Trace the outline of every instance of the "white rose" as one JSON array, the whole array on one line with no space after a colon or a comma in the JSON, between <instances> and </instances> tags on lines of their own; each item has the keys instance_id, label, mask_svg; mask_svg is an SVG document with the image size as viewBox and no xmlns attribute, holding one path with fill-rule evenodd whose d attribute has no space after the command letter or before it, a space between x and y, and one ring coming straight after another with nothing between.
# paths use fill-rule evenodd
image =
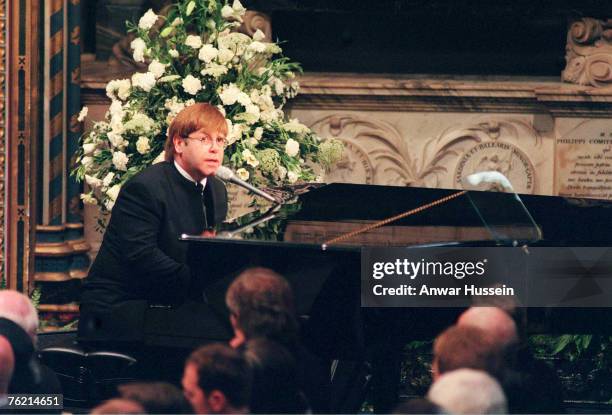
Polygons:
<instances>
[{"instance_id":1,"label":"white rose","mask_svg":"<svg viewBox=\"0 0 612 415\"><path fill-rule=\"evenodd\" d=\"M260 42L264 40L265 40L266 37L264 33L259 29L257 29L255 33L254 33L252 37L254 41L258 41Z\"/></svg>"},{"instance_id":2,"label":"white rose","mask_svg":"<svg viewBox=\"0 0 612 415\"><path fill-rule=\"evenodd\" d=\"M86 156L81 159L81 164L86 167L88 167L92 165L93 163L93 158L89 156Z\"/></svg>"},{"instance_id":3,"label":"white rose","mask_svg":"<svg viewBox=\"0 0 612 415\"><path fill-rule=\"evenodd\" d=\"M163 76L167 65L166 65L162 63L157 60L153 60L149 65L148 68L151 73L156 77L154 78L159 78Z\"/></svg>"},{"instance_id":4,"label":"white rose","mask_svg":"<svg viewBox=\"0 0 612 415\"><path fill-rule=\"evenodd\" d=\"M88 113L88 107L86 106L84 106L79 113L78 117L77 118L78 122L83 122L86 117Z\"/></svg>"},{"instance_id":5,"label":"white rose","mask_svg":"<svg viewBox=\"0 0 612 415\"><path fill-rule=\"evenodd\" d=\"M83 153L86 155L92 154L96 148L96 144L92 143L86 143L88 144L83 144Z\"/></svg>"},{"instance_id":6,"label":"white rose","mask_svg":"<svg viewBox=\"0 0 612 415\"><path fill-rule=\"evenodd\" d=\"M246 163L253 167L257 167L259 164L259 162L249 149L246 149L242 151L242 155Z\"/></svg>"},{"instance_id":7,"label":"white rose","mask_svg":"<svg viewBox=\"0 0 612 415\"><path fill-rule=\"evenodd\" d=\"M279 78L274 78L273 82L273 86L275 91L277 95L282 95L284 91L285 85Z\"/></svg>"},{"instance_id":8,"label":"white rose","mask_svg":"<svg viewBox=\"0 0 612 415\"><path fill-rule=\"evenodd\" d=\"M117 198L119 194L121 186L118 184L117 184L108 189L106 193L109 198L114 202Z\"/></svg>"},{"instance_id":9,"label":"white rose","mask_svg":"<svg viewBox=\"0 0 612 415\"><path fill-rule=\"evenodd\" d=\"M85 175L85 180L88 185L93 188L97 188L101 186L102 186L102 180L93 176L87 175Z\"/></svg>"},{"instance_id":10,"label":"white rose","mask_svg":"<svg viewBox=\"0 0 612 415\"><path fill-rule=\"evenodd\" d=\"M141 154L145 154L150 150L149 139L145 136L140 136L137 141L136 145L137 151Z\"/></svg>"},{"instance_id":11,"label":"white rose","mask_svg":"<svg viewBox=\"0 0 612 415\"><path fill-rule=\"evenodd\" d=\"M262 127L258 127L254 130L254 134L253 136L257 141L261 140L263 133L263 129Z\"/></svg>"},{"instance_id":12,"label":"white rose","mask_svg":"<svg viewBox=\"0 0 612 415\"><path fill-rule=\"evenodd\" d=\"M200 79L196 78L191 75L187 75L183 80L182 82L182 86L185 91L186 92L192 95L196 95L202 88L202 85Z\"/></svg>"},{"instance_id":13,"label":"white rose","mask_svg":"<svg viewBox=\"0 0 612 415\"><path fill-rule=\"evenodd\" d=\"M113 153L113 157L112 160L113 164L118 170L125 171L127 170L127 164L129 160L127 155L121 151L117 151Z\"/></svg>"},{"instance_id":14,"label":"white rose","mask_svg":"<svg viewBox=\"0 0 612 415\"><path fill-rule=\"evenodd\" d=\"M231 6L227 5L225 5L221 10L222 17L226 19L231 18L233 15L234 11Z\"/></svg>"},{"instance_id":15,"label":"white rose","mask_svg":"<svg viewBox=\"0 0 612 415\"><path fill-rule=\"evenodd\" d=\"M294 157L298 155L299 153L299 144L296 140L289 138L291 139L288 139L286 144L285 147L285 151L289 156Z\"/></svg>"},{"instance_id":16,"label":"white rose","mask_svg":"<svg viewBox=\"0 0 612 415\"><path fill-rule=\"evenodd\" d=\"M80 195L80 199L86 204L95 205L97 205L97 200L89 193L84 193Z\"/></svg>"},{"instance_id":17,"label":"white rose","mask_svg":"<svg viewBox=\"0 0 612 415\"><path fill-rule=\"evenodd\" d=\"M129 79L119 80L118 90L117 94L118 96L121 100L125 100L128 98L131 86L131 83Z\"/></svg>"},{"instance_id":18,"label":"white rose","mask_svg":"<svg viewBox=\"0 0 612 415\"><path fill-rule=\"evenodd\" d=\"M137 73L133 74L132 79L132 83L134 87L138 87L142 89L146 92L148 92L154 87L156 83L156 79L155 75L151 72L147 72L145 73Z\"/></svg>"},{"instance_id":19,"label":"white rose","mask_svg":"<svg viewBox=\"0 0 612 415\"><path fill-rule=\"evenodd\" d=\"M239 0L234 0L232 5L232 9L238 13L245 12L246 10L243 6Z\"/></svg>"},{"instance_id":20,"label":"white rose","mask_svg":"<svg viewBox=\"0 0 612 415\"><path fill-rule=\"evenodd\" d=\"M249 50L254 51L252 52L262 53L266 51L266 46L264 43L257 41L253 41L249 46Z\"/></svg>"},{"instance_id":21,"label":"white rose","mask_svg":"<svg viewBox=\"0 0 612 415\"><path fill-rule=\"evenodd\" d=\"M110 132L106 134L113 148L119 148L124 147L125 142L122 136L121 135L114 132Z\"/></svg>"},{"instance_id":22,"label":"white rose","mask_svg":"<svg viewBox=\"0 0 612 415\"><path fill-rule=\"evenodd\" d=\"M104 178L103 177L102 184L107 187L111 184L113 179L115 175L113 172L109 172Z\"/></svg>"},{"instance_id":23,"label":"white rose","mask_svg":"<svg viewBox=\"0 0 612 415\"><path fill-rule=\"evenodd\" d=\"M216 48L209 44L204 44L200 49L198 56L198 58L202 61L209 63L214 59L216 58L218 54L218 50Z\"/></svg>"},{"instance_id":24,"label":"white rose","mask_svg":"<svg viewBox=\"0 0 612 415\"><path fill-rule=\"evenodd\" d=\"M227 73L228 71L228 67L224 65L217 64L213 62L211 62L200 73L204 76L209 75L215 77L213 78L217 78Z\"/></svg>"},{"instance_id":25,"label":"white rose","mask_svg":"<svg viewBox=\"0 0 612 415\"><path fill-rule=\"evenodd\" d=\"M202 45L202 40L200 36L194 35L188 35L186 39L185 40L185 45L189 46L194 49L199 49Z\"/></svg>"},{"instance_id":26,"label":"white rose","mask_svg":"<svg viewBox=\"0 0 612 415\"><path fill-rule=\"evenodd\" d=\"M138 26L142 29L144 30L148 30L154 25L158 18L158 16L154 13L152 9L150 9L140 18Z\"/></svg>"},{"instance_id":27,"label":"white rose","mask_svg":"<svg viewBox=\"0 0 612 415\"><path fill-rule=\"evenodd\" d=\"M234 52L233 51L229 49L223 48L224 49L219 49L218 58L219 62L223 64L227 63L232 60L234 56Z\"/></svg>"},{"instance_id":28,"label":"white rose","mask_svg":"<svg viewBox=\"0 0 612 415\"><path fill-rule=\"evenodd\" d=\"M122 118L124 114L123 107L121 101L115 100L114 99L109 107L109 112L112 118L118 118L122 119Z\"/></svg>"},{"instance_id":29,"label":"white rose","mask_svg":"<svg viewBox=\"0 0 612 415\"><path fill-rule=\"evenodd\" d=\"M175 58L179 57L179 52L175 49L170 49L168 52L171 57Z\"/></svg>"},{"instance_id":30,"label":"white rose","mask_svg":"<svg viewBox=\"0 0 612 415\"><path fill-rule=\"evenodd\" d=\"M113 100L115 100L115 93L117 93L118 98L124 100L129 96L130 86L131 88L131 83L129 79L125 79L121 80L113 80L108 83L106 87L107 96Z\"/></svg>"},{"instance_id":31,"label":"white rose","mask_svg":"<svg viewBox=\"0 0 612 415\"><path fill-rule=\"evenodd\" d=\"M252 104L252 103L249 96L244 92L242 91L240 91L237 96L237 101L242 105L246 107L247 106Z\"/></svg>"},{"instance_id":32,"label":"white rose","mask_svg":"<svg viewBox=\"0 0 612 415\"><path fill-rule=\"evenodd\" d=\"M144 62L144 57L146 48L146 44L143 39L139 38L136 38L131 42L130 47L134 50L133 55L134 60L137 62Z\"/></svg>"},{"instance_id":33,"label":"white rose","mask_svg":"<svg viewBox=\"0 0 612 415\"><path fill-rule=\"evenodd\" d=\"M231 83L228 85L224 85L219 93L219 97L224 105L234 105L237 101L239 96L242 92L235 84Z\"/></svg>"},{"instance_id":34,"label":"white rose","mask_svg":"<svg viewBox=\"0 0 612 415\"><path fill-rule=\"evenodd\" d=\"M244 168L238 168L240 169L236 170L236 173L240 179L244 181L248 180L249 176L249 172Z\"/></svg>"},{"instance_id":35,"label":"white rose","mask_svg":"<svg viewBox=\"0 0 612 415\"><path fill-rule=\"evenodd\" d=\"M287 174L287 178L290 183L295 183L298 179L298 174L292 171L289 171Z\"/></svg>"}]
</instances>

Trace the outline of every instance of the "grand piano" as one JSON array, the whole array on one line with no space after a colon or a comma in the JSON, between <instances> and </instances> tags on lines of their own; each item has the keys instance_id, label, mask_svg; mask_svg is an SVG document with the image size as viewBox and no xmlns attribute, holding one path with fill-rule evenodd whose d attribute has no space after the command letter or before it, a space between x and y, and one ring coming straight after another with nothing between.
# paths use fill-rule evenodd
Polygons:
<instances>
[{"instance_id":1,"label":"grand piano","mask_svg":"<svg viewBox=\"0 0 612 415\"><path fill-rule=\"evenodd\" d=\"M424 247L441 246L602 247L609 246L612 240L612 202L607 201L493 192L344 184L329 184L309 189L280 205L259 209L217 228L215 234L207 237L184 235L180 238L189 245L189 256L193 268L208 270L201 283L210 303L220 314L225 313L224 294L231 280L247 266L265 266L273 269L288 279L295 293L297 310L304 324L304 339L315 352L331 358L359 359L379 352L381 348L394 347L412 339L432 338L457 318L461 308L362 308L360 302L360 261L363 247ZM524 309L530 332L612 333L611 315L605 307L567 308L534 307Z\"/></svg>"}]
</instances>

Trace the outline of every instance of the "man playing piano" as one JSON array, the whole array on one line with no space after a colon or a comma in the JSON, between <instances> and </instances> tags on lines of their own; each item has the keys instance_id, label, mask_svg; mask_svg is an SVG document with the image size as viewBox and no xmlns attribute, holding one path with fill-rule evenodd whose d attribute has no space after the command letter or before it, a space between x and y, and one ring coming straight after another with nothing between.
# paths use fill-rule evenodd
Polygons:
<instances>
[{"instance_id":1,"label":"man playing piano","mask_svg":"<svg viewBox=\"0 0 612 415\"><path fill-rule=\"evenodd\" d=\"M206 337L222 339L229 338L231 333L227 326L209 312L201 288L202 284L187 263L187 245L178 241L181 234L200 234L210 227L223 221L227 212L227 194L223 183L213 176L222 162L227 130L226 118L214 107L202 102L186 108L178 114L169 127L165 150L165 161L151 166L124 183L113 209L100 250L83 285L79 337L82 341L111 342L116 345L122 342L141 344L149 331L155 336L162 335L169 331L179 335L183 331L205 331Z\"/></svg>"}]
</instances>

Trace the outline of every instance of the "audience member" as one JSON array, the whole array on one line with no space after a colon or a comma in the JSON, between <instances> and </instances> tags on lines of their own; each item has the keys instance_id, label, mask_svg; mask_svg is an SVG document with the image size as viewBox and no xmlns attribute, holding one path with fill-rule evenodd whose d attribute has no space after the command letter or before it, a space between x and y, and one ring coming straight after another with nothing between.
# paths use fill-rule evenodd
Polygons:
<instances>
[{"instance_id":1,"label":"audience member","mask_svg":"<svg viewBox=\"0 0 612 415\"><path fill-rule=\"evenodd\" d=\"M234 337L229 344L234 348L238 347L250 338L263 337L274 340L293 350L296 341L298 328L294 313L293 296L290 286L285 279L270 269L262 268L251 268L240 274L232 283L228 289L226 296L226 303L230 312L230 318L234 333Z\"/></svg>"},{"instance_id":2,"label":"audience member","mask_svg":"<svg viewBox=\"0 0 612 415\"><path fill-rule=\"evenodd\" d=\"M46 366L41 364L35 354L35 349L37 342L38 315L35 308L27 296L14 290L0 290L0 335L5 336L11 345L14 353L15 361L15 368L9 388L9 393L61 394L61 386L55 373Z\"/></svg>"},{"instance_id":3,"label":"audience member","mask_svg":"<svg viewBox=\"0 0 612 415\"><path fill-rule=\"evenodd\" d=\"M200 348L193 352L187 360L182 381L185 396L192 406L195 412L199 414L220 413L248 413L249 405L252 374L246 361L240 352L222 344L211 344Z\"/></svg>"},{"instance_id":4,"label":"audience member","mask_svg":"<svg viewBox=\"0 0 612 415\"><path fill-rule=\"evenodd\" d=\"M504 348L518 342L517 328L516 324L509 314L497 307L490 307L472 307L462 313L457 322L457 326L469 326L476 327L487 333L499 348Z\"/></svg>"},{"instance_id":5,"label":"audience member","mask_svg":"<svg viewBox=\"0 0 612 415\"><path fill-rule=\"evenodd\" d=\"M459 369L443 375L432 385L427 395L428 399L448 412L454 414L501 414L507 412L507 406L506 399L501 387L495 379L484 372L471 369Z\"/></svg>"},{"instance_id":6,"label":"audience member","mask_svg":"<svg viewBox=\"0 0 612 415\"><path fill-rule=\"evenodd\" d=\"M306 396L313 412L329 412L330 374L329 365L314 355L301 344L298 338L298 325L295 316L293 294L290 285L282 276L267 268L252 268L244 271L232 282L226 294L226 303L230 312L230 317L235 335L230 343L231 347L240 347L247 340L257 338L264 338L275 341L286 348L293 356L297 364L299 385Z\"/></svg>"},{"instance_id":7,"label":"audience member","mask_svg":"<svg viewBox=\"0 0 612 415\"><path fill-rule=\"evenodd\" d=\"M127 399L123 399L117 398L115 399L110 399L95 407L91 410L90 414L95 415L118 414L142 414L146 413L144 407L137 402Z\"/></svg>"},{"instance_id":8,"label":"audience member","mask_svg":"<svg viewBox=\"0 0 612 415\"><path fill-rule=\"evenodd\" d=\"M557 375L545 362L535 359L526 341L519 342L515 321L504 311L496 307L472 307L463 313L458 320L458 326L478 327L488 332L496 347L503 350L503 366L497 374L498 379L502 385L508 399L508 407L510 412L515 413L561 412L562 396L562 388Z\"/></svg>"},{"instance_id":9,"label":"audience member","mask_svg":"<svg viewBox=\"0 0 612 415\"><path fill-rule=\"evenodd\" d=\"M458 369L466 368L484 371L496 377L501 365L501 355L497 348L496 348L490 336L479 328L467 326L451 326L438 336L434 342L433 352L432 375L435 382L442 374Z\"/></svg>"},{"instance_id":10,"label":"audience member","mask_svg":"<svg viewBox=\"0 0 612 415\"><path fill-rule=\"evenodd\" d=\"M135 402L142 406L147 414L194 414L193 410L190 404L186 399L182 391L173 385L165 382L153 382L149 383L131 383L122 385L118 387L120 398Z\"/></svg>"},{"instance_id":11,"label":"audience member","mask_svg":"<svg viewBox=\"0 0 612 415\"><path fill-rule=\"evenodd\" d=\"M243 348L244 355L252 370L253 376L253 386L251 392L250 408L252 413L307 413L308 405L298 386L296 364L292 355L281 345L273 341L262 338L258 338L247 341Z\"/></svg>"}]
</instances>

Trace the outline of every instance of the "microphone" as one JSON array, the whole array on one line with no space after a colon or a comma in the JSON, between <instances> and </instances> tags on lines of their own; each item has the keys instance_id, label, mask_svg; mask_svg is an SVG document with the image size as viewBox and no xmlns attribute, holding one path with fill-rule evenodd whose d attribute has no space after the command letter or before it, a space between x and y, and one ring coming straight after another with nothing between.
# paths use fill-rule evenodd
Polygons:
<instances>
[{"instance_id":1,"label":"microphone","mask_svg":"<svg viewBox=\"0 0 612 415\"><path fill-rule=\"evenodd\" d=\"M237 177L235 173L230 169L224 166L219 166L215 174L216 176L225 181L233 183L246 189L253 193L262 197L272 202L279 203L274 197L263 191L244 181Z\"/></svg>"},{"instance_id":2,"label":"microphone","mask_svg":"<svg viewBox=\"0 0 612 415\"><path fill-rule=\"evenodd\" d=\"M497 184L501 186L506 190L510 192L515 192L509 180L506 176L501 173L497 171L484 171L469 175L465 178L467 182L471 185L475 187L483 182L488 183Z\"/></svg>"}]
</instances>

